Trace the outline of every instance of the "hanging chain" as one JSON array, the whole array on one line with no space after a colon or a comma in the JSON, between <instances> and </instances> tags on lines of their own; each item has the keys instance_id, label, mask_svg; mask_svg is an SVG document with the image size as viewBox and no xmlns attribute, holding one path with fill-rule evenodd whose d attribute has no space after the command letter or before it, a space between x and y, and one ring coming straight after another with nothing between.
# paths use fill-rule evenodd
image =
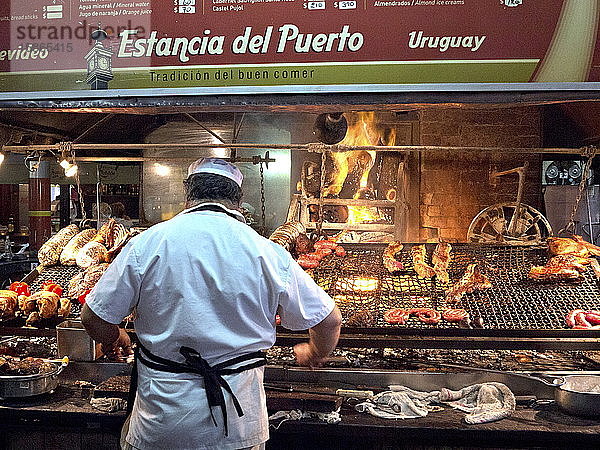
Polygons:
<instances>
[{"instance_id":1,"label":"hanging chain","mask_svg":"<svg viewBox=\"0 0 600 450\"><path fill-rule=\"evenodd\" d=\"M321 153L320 179L319 189L318 210L318 219L316 225L316 233L318 238L322 237L323 211L323 200L325 180L325 168L326 154L324 150Z\"/></svg>"},{"instance_id":2,"label":"hanging chain","mask_svg":"<svg viewBox=\"0 0 600 450\"><path fill-rule=\"evenodd\" d=\"M263 162L261 161L259 165L260 175L260 181L261 203L261 228L260 233L262 236L266 236L266 218L265 209L266 211L265 204L265 192L264 171Z\"/></svg>"},{"instance_id":3,"label":"hanging chain","mask_svg":"<svg viewBox=\"0 0 600 450\"><path fill-rule=\"evenodd\" d=\"M582 177L580 182L576 199L567 224L564 228L559 231L558 234L565 232L572 234L575 234L575 217L577 213L580 201L587 186L587 182L589 175L593 159L596 154L596 147L592 146L587 146L583 148L582 157L588 157L583 170Z\"/></svg>"}]
</instances>

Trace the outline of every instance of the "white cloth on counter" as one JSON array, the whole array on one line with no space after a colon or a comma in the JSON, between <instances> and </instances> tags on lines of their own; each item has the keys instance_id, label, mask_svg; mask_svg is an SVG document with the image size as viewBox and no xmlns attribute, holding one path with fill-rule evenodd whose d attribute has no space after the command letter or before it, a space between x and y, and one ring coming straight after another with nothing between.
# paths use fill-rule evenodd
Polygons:
<instances>
[{"instance_id":1,"label":"white cloth on counter","mask_svg":"<svg viewBox=\"0 0 600 450\"><path fill-rule=\"evenodd\" d=\"M443 410L439 405L444 404L460 410L466 412L465 422L469 424L485 423L500 420L508 416L515 410L516 404L515 396L507 386L501 383L491 382L472 385L456 391L443 388L439 391L423 392L413 390L404 386L396 385L389 386L389 390L378 394L367 400L356 405L356 410L360 412L366 412L374 416L387 419L404 419L424 417L430 412Z\"/></svg>"},{"instance_id":2,"label":"white cloth on counter","mask_svg":"<svg viewBox=\"0 0 600 450\"><path fill-rule=\"evenodd\" d=\"M277 425L271 424L272 428L278 429L281 425L283 423L290 420L299 420L304 418L309 419L316 419L324 422L328 424L337 424L342 420L339 411L333 411L328 413L297 410L291 410L289 411L278 411L269 416L269 421L281 420Z\"/></svg>"},{"instance_id":3,"label":"white cloth on counter","mask_svg":"<svg viewBox=\"0 0 600 450\"><path fill-rule=\"evenodd\" d=\"M91 406L101 411L106 412L111 412L122 411L126 410L127 403L126 400L119 398L111 398L94 398L90 399Z\"/></svg>"}]
</instances>

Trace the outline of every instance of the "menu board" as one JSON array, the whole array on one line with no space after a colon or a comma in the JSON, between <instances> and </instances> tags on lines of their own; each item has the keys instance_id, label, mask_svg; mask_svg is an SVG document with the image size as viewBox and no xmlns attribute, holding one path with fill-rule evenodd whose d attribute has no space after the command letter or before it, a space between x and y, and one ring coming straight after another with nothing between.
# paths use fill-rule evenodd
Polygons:
<instances>
[{"instance_id":1,"label":"menu board","mask_svg":"<svg viewBox=\"0 0 600 450\"><path fill-rule=\"evenodd\" d=\"M165 90L201 87L200 93L222 88L231 93L264 92L325 92L355 88L366 92L383 87L402 87L426 84L468 83L493 83L600 82L600 54L598 40L598 0L159 0L4 0L0 6L0 94L13 92L145 89Z\"/></svg>"}]
</instances>

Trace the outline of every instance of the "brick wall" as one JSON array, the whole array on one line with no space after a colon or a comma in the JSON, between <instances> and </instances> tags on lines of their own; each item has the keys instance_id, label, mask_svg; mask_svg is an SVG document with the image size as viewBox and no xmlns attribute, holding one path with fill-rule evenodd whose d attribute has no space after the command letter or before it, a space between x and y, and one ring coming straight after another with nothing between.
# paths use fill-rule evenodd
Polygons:
<instances>
[{"instance_id":1,"label":"brick wall","mask_svg":"<svg viewBox=\"0 0 600 450\"><path fill-rule=\"evenodd\" d=\"M506 147L506 153L474 152L465 151L457 152L423 152L420 157L420 241L442 239L455 242L465 242L469 223L479 211L492 204L516 200L518 176L514 174L502 176L494 186L489 179L492 170L502 171L522 166L526 160L530 164L525 178L524 202L541 211L542 202L541 189L541 155L511 153L511 148L528 147L541 147L542 140L541 111L535 107L485 110L435 109L422 111L420 115L420 135L421 145L468 147Z\"/></svg>"}]
</instances>

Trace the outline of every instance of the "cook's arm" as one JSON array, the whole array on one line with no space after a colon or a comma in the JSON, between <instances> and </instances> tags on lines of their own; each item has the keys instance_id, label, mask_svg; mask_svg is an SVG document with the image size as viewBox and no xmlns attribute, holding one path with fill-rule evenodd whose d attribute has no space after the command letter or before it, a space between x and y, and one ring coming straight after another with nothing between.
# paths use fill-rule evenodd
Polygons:
<instances>
[{"instance_id":1,"label":"cook's arm","mask_svg":"<svg viewBox=\"0 0 600 450\"><path fill-rule=\"evenodd\" d=\"M328 316L322 321L309 330L309 341L304 343L297 344L294 348L297 362L302 366L317 367L323 364L328 356L335 348L339 338L342 320L340 311L336 306Z\"/></svg>"},{"instance_id":2,"label":"cook's arm","mask_svg":"<svg viewBox=\"0 0 600 450\"><path fill-rule=\"evenodd\" d=\"M127 353L131 353L131 341L125 330L116 325L103 320L90 309L87 304L84 304L81 313L82 322L89 335L96 341L102 343L103 353L113 352L117 352L121 349Z\"/></svg>"}]
</instances>

